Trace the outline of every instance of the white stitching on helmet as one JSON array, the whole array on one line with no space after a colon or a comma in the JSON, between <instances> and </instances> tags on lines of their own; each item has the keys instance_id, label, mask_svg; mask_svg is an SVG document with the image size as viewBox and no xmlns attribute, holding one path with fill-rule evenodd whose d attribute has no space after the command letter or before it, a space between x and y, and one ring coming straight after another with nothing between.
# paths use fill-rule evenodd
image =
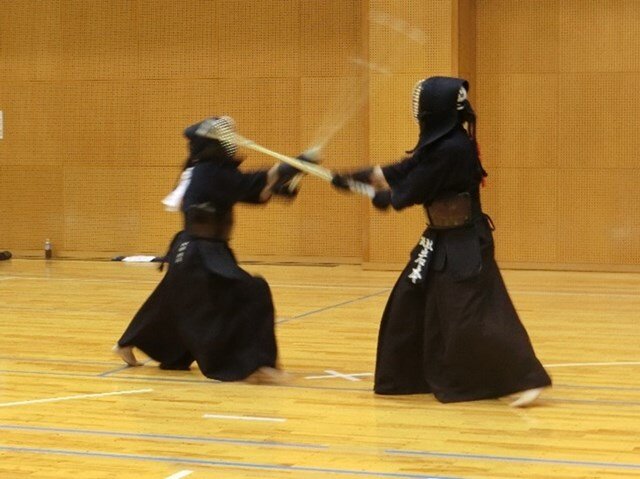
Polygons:
<instances>
[{"instance_id":1,"label":"white stitching on helmet","mask_svg":"<svg viewBox=\"0 0 640 479\"><path fill-rule=\"evenodd\" d=\"M467 90L462 86L461 86L458 93L457 102L457 107L456 105L457 110L463 110L464 108L464 103L467 99Z\"/></svg>"}]
</instances>

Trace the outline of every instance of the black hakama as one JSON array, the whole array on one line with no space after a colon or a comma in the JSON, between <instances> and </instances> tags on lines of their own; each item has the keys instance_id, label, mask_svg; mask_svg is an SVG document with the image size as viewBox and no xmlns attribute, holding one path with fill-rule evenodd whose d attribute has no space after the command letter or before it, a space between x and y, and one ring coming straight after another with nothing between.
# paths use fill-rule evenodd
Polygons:
<instances>
[{"instance_id":1,"label":"black hakama","mask_svg":"<svg viewBox=\"0 0 640 479\"><path fill-rule=\"evenodd\" d=\"M441 198L462 192L469 192L474 206L473 220L464 226L448 229L427 229L392 291L382 318L378 343L374 391L379 394L433 393L440 402L457 402L500 397L525 390L550 386L551 380L535 355L529 338L510 299L494 257L491 221L481 211L478 192L477 153L473 144L462 127L458 127L449 134L401 162L383 168L383 172L392 189L392 204L396 210L421 203L427 209Z\"/></svg>"},{"instance_id":2,"label":"black hakama","mask_svg":"<svg viewBox=\"0 0 640 479\"><path fill-rule=\"evenodd\" d=\"M136 347L160 363L160 367L166 369L187 369L195 361L204 375L210 378L223 381L243 380L262 367L276 368L277 346L274 328L274 306L269 286L264 279L252 275L240 268L228 244L233 224L233 205L239 202L262 203L261 195L266 183L266 171L243 173L238 168L239 162L217 158L209 161L201 161L194 167L191 181L184 195L182 206L185 217L185 230L175 237L167 255L168 271L154 291L139 310L118 342L119 348Z\"/></svg>"},{"instance_id":3,"label":"black hakama","mask_svg":"<svg viewBox=\"0 0 640 479\"><path fill-rule=\"evenodd\" d=\"M477 273L462 279L456 273L455 265L439 265L439 248L444 248L446 232L437 232L435 239L435 258L427 271L424 282L415 284L409 280L416 261L410 261L398 280L391 294L382 318L379 336L375 378L375 392L379 394L401 394L432 393L443 403L495 398L526 390L549 386L551 380L535 355L527 333L521 322L511 301L499 270L493 258L493 245L490 241L482 244L482 267ZM484 217L471 228L489 229ZM484 231L482 237L489 238L490 231Z\"/></svg>"},{"instance_id":4,"label":"black hakama","mask_svg":"<svg viewBox=\"0 0 640 479\"><path fill-rule=\"evenodd\" d=\"M274 308L270 290L265 280L251 275L240 268L226 242L196 238L181 232L174 242L169 257L169 271L135 316L118 343L121 347L134 346L159 363L162 369L187 369L195 361L204 375L210 378L223 381L242 380L262 366L276 367L277 349L274 327Z\"/></svg>"}]
</instances>

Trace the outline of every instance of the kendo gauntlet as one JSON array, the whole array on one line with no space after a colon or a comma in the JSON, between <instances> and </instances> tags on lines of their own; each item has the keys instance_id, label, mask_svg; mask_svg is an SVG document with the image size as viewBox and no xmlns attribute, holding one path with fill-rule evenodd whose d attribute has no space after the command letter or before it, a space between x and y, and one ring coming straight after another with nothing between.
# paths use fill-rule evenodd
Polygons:
<instances>
[{"instance_id":1,"label":"kendo gauntlet","mask_svg":"<svg viewBox=\"0 0 640 479\"><path fill-rule=\"evenodd\" d=\"M301 180L307 175L294 167L285 163L280 163L277 168L276 171L278 178L271 189L273 194L287 198L292 199L296 197L299 191ZM296 158L303 161L311 163L315 163L315 161L303 153L297 156Z\"/></svg>"},{"instance_id":2,"label":"kendo gauntlet","mask_svg":"<svg viewBox=\"0 0 640 479\"><path fill-rule=\"evenodd\" d=\"M371 184L372 180L372 175L374 168L370 167L369 168L358 170L352 172L339 174L339 173L334 175L332 181L332 185L338 189L345 190L351 190L350 185L351 181L354 181L367 184Z\"/></svg>"}]
</instances>

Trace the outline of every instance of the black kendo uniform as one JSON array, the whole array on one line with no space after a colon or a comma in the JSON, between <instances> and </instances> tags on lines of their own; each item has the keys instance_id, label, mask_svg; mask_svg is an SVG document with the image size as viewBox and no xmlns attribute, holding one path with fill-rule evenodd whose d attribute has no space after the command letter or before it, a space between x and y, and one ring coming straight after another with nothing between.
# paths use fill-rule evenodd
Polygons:
<instances>
[{"instance_id":1,"label":"black kendo uniform","mask_svg":"<svg viewBox=\"0 0 640 479\"><path fill-rule=\"evenodd\" d=\"M433 76L419 84L414 109L421 126L420 140L411 156L401 162L381 168L392 191L374 199L374 204L384 207L390 203L397 211L419 203L426 209L429 224L390 295L380 326L376 365L374 391L379 394L433 393L438 400L444 403L502 397L520 391L550 386L551 380L535 355L528 336L513 306L495 260L491 221L481 210L479 188L484 172L480 163L475 141L461 125L468 120L473 131L475 117L469 103L458 96L461 87L468 89L466 80Z\"/></svg>"},{"instance_id":2,"label":"black kendo uniform","mask_svg":"<svg viewBox=\"0 0 640 479\"><path fill-rule=\"evenodd\" d=\"M261 203L260 195L267 183L267 171L241 172L237 161L226 153L219 143L194 136L198 124L186 129L185 134L191 141L191 158L198 158L192 171L191 181L184 195L182 206L185 221L184 230L173 239L167 258L168 271L163 279L135 316L118 342L119 347L133 346L140 349L166 369L188 369L194 360L206 377L223 381L243 380L261 367L276 367L278 353L274 327L274 307L269 286L263 278L250 275L239 266L228 243L233 224L233 205L239 202Z\"/></svg>"}]
</instances>

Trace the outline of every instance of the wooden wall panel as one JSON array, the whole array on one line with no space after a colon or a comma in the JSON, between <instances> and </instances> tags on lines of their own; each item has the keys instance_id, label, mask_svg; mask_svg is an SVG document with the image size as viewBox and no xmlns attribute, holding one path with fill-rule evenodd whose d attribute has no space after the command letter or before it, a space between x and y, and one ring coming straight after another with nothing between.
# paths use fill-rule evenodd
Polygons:
<instances>
[{"instance_id":1,"label":"wooden wall panel","mask_svg":"<svg viewBox=\"0 0 640 479\"><path fill-rule=\"evenodd\" d=\"M6 173L8 166L0 164L0 247L3 251L13 245L15 245L11 238L12 230L11 232L10 225L12 222L9 215L12 199L8 193L9 185L8 183L10 179Z\"/></svg>"},{"instance_id":2,"label":"wooden wall panel","mask_svg":"<svg viewBox=\"0 0 640 479\"><path fill-rule=\"evenodd\" d=\"M393 163L400 160L405 156L405 152L414 146L420 129L412 116L411 98L414 85L421 78L414 75L374 75L371 79L372 102L370 108L370 124L369 141L370 165ZM420 234L424 230L425 220L422 208L415 207L398 214L394 212L382 213L370 207L369 213L368 238L369 256L364 259L370 263L401 263L405 261L409 250L416 244Z\"/></svg>"},{"instance_id":3,"label":"wooden wall panel","mask_svg":"<svg viewBox=\"0 0 640 479\"><path fill-rule=\"evenodd\" d=\"M238 129L241 134L271 149L287 154L296 154L300 148L300 120L302 105L300 95L300 79L295 77L271 78L249 78L242 77L234 79L224 79L216 83L215 90L210 93L219 98L219 107L224 114L230 115L236 120ZM271 158L266 164L272 164ZM269 157L260 156L263 160Z\"/></svg>"},{"instance_id":4,"label":"wooden wall panel","mask_svg":"<svg viewBox=\"0 0 640 479\"><path fill-rule=\"evenodd\" d=\"M62 246L63 230L62 211L63 172L59 165L55 163L51 165L33 165L26 167L22 165L3 166L0 170L2 195L0 197L2 204L0 208L0 250L11 249L10 245L20 245L20 249L43 250L45 239L49 238L55 247Z\"/></svg>"},{"instance_id":5,"label":"wooden wall panel","mask_svg":"<svg viewBox=\"0 0 640 479\"><path fill-rule=\"evenodd\" d=\"M302 78L301 99L307 107L300 119L302 150L319 144L324 145L320 155L324 165L336 171L352 170L367 161L366 154L367 135L364 102L369 89L364 77ZM328 184L314 178L307 178L299 198L300 214L304 216L304 227L299 233L299 242L303 247L302 254L317 256L319 251L324 251L328 257L335 258L339 257L361 259L363 247L363 236L366 223L365 211L366 201L353 195L339 193Z\"/></svg>"},{"instance_id":6,"label":"wooden wall panel","mask_svg":"<svg viewBox=\"0 0 640 479\"><path fill-rule=\"evenodd\" d=\"M217 94L219 81L214 79L187 79L183 80L143 80L140 84L140 95L139 100L140 130L139 137L141 166L167 166L171 168L180 168L187 156L187 144L183 136L183 130L189 125L209 116L224 114L221 95Z\"/></svg>"},{"instance_id":7,"label":"wooden wall panel","mask_svg":"<svg viewBox=\"0 0 640 479\"><path fill-rule=\"evenodd\" d=\"M85 80L134 78L137 70L138 56L137 39L138 35L137 22L137 3L129 0L113 0L106 2L99 0L62 0L61 7L63 50L63 73L67 80Z\"/></svg>"},{"instance_id":8,"label":"wooden wall panel","mask_svg":"<svg viewBox=\"0 0 640 479\"><path fill-rule=\"evenodd\" d=\"M557 72L559 67L559 10L561 2L554 0L477 0L477 74L494 73L498 74L511 73L532 73Z\"/></svg>"},{"instance_id":9,"label":"wooden wall panel","mask_svg":"<svg viewBox=\"0 0 640 479\"><path fill-rule=\"evenodd\" d=\"M637 154L640 149L640 138L637 121L637 106L640 102L640 71L631 71L622 73L570 73L558 75L559 86L558 113L558 156L561 160L561 166L569 168L629 168L637 174L640 170Z\"/></svg>"},{"instance_id":10,"label":"wooden wall panel","mask_svg":"<svg viewBox=\"0 0 640 479\"><path fill-rule=\"evenodd\" d=\"M60 79L62 72L62 51L61 4L59 0L52 0L44 2L39 0L0 0L0 81L13 80L24 80L39 81Z\"/></svg>"},{"instance_id":11,"label":"wooden wall panel","mask_svg":"<svg viewBox=\"0 0 640 479\"><path fill-rule=\"evenodd\" d=\"M390 74L370 73L369 133L369 161L370 165L391 163L401 159L406 151L414 147L418 134L418 126L412 116L412 92L417 81L426 77L436 75L450 75L454 72L453 49L457 46L453 25L454 1L428 1L404 2L370 1L369 58L377 65L386 66ZM364 260L371 265L406 262L408 252L417 242L426 224L422 208L414 207L399 214L393 213L381 214L369 206L368 244Z\"/></svg>"},{"instance_id":12,"label":"wooden wall panel","mask_svg":"<svg viewBox=\"0 0 640 479\"><path fill-rule=\"evenodd\" d=\"M221 108L236 120L238 129L241 134L272 150L294 156L300 152L300 81L296 78L239 78L220 80L217 84L217 92L223 100ZM299 243L290 241L292 237L296 237L301 228L302 217L299 211L299 203L278 200L265 205L241 205L237 211L237 221L232 244L243 257L247 255L272 256L295 256L300 252ZM277 161L272 158L242 147L239 152L246 158L242 166L245 170L268 168Z\"/></svg>"},{"instance_id":13,"label":"wooden wall panel","mask_svg":"<svg viewBox=\"0 0 640 479\"><path fill-rule=\"evenodd\" d=\"M300 255L301 245L298 239L298 232L302 231L303 225L303 219L297 203L278 198L265 205L239 205L236 209L236 225L231 244L241 259L253 258L257 256L262 257L273 257L279 260L286 260Z\"/></svg>"},{"instance_id":14,"label":"wooden wall panel","mask_svg":"<svg viewBox=\"0 0 640 479\"><path fill-rule=\"evenodd\" d=\"M67 251L72 250L117 253L134 250L140 229L140 192L139 185L140 169L135 167L111 167L87 165L79 166L69 165L64 167L64 243L61 247Z\"/></svg>"},{"instance_id":15,"label":"wooden wall panel","mask_svg":"<svg viewBox=\"0 0 640 479\"><path fill-rule=\"evenodd\" d=\"M299 38L301 34L299 18L300 14L300 1L296 0L283 2L278 0L264 0L257 2L242 0L219 0L216 21L216 25L221 34L219 45L219 76L226 78L298 77L300 73L299 65L300 45Z\"/></svg>"},{"instance_id":16,"label":"wooden wall panel","mask_svg":"<svg viewBox=\"0 0 640 479\"><path fill-rule=\"evenodd\" d=\"M358 70L358 59L362 60L363 50L361 40L361 25L360 0L300 0L300 75L304 77L313 76L337 76L354 75Z\"/></svg>"},{"instance_id":17,"label":"wooden wall panel","mask_svg":"<svg viewBox=\"0 0 640 479\"><path fill-rule=\"evenodd\" d=\"M230 107L242 133L269 148L294 156L319 142L325 144L322 153L328 167L339 169L359 164L365 139L360 106L364 86L360 77L309 77L297 82L279 80L261 79L260 95L255 95L257 79L240 83L225 81L220 88L228 93L224 97L231 99ZM330 185L315 178L305 178L300 194L295 202L276 200L265 207L247 206L239 208L233 244L238 251L248 251L250 255L278 257L344 258L351 259L360 257L362 245L362 203L359 198L336 193ZM246 150L247 159L243 168L269 167L274 162L271 158ZM299 111L305 114L290 115Z\"/></svg>"},{"instance_id":18,"label":"wooden wall panel","mask_svg":"<svg viewBox=\"0 0 640 479\"><path fill-rule=\"evenodd\" d=\"M490 175L487 179L486 187L481 190L483 209L492 219L496 227L494 234L496 245L496 255L498 260L522 263L536 263L543 264L556 263L561 256L557 254L558 244L558 227L557 222L558 200L558 181L556 168L505 168L497 167L490 169Z\"/></svg>"},{"instance_id":19,"label":"wooden wall panel","mask_svg":"<svg viewBox=\"0 0 640 479\"><path fill-rule=\"evenodd\" d=\"M619 266L640 265L640 191L638 187L640 176L638 171L603 169L560 169L558 173L559 185L563 186L558 191L558 224L559 240L558 253L563 262L579 264Z\"/></svg>"},{"instance_id":20,"label":"wooden wall panel","mask_svg":"<svg viewBox=\"0 0 640 479\"><path fill-rule=\"evenodd\" d=\"M9 165L19 165L25 167L35 165L62 165L64 138L67 126L63 108L64 103L61 94L65 85L59 81L44 82L12 81L4 82L0 90L0 108L3 112L3 138L0 142L0 164Z\"/></svg>"},{"instance_id":21,"label":"wooden wall panel","mask_svg":"<svg viewBox=\"0 0 640 479\"><path fill-rule=\"evenodd\" d=\"M219 2L207 0L140 0L139 5L139 23L140 33L138 38L139 52L139 77L146 79L174 79L215 78L221 76L219 42L222 35L229 30L242 30L240 21L224 27L217 18L220 11Z\"/></svg>"},{"instance_id":22,"label":"wooden wall panel","mask_svg":"<svg viewBox=\"0 0 640 479\"><path fill-rule=\"evenodd\" d=\"M477 115L478 131L481 136L480 148L487 168L498 166L507 167L526 167L539 168L552 167L557 164L558 148L558 116L562 114L558 109L559 88L557 75L547 74L516 74L508 75L478 74L476 98L474 105Z\"/></svg>"},{"instance_id":23,"label":"wooden wall panel","mask_svg":"<svg viewBox=\"0 0 640 479\"><path fill-rule=\"evenodd\" d=\"M366 206L366 200L359 196L342 194L337 192L329 185L317 179L308 178L308 184L303 185L298 201L301 228L292 236L296 238L297 243L290 251L299 251L298 256L319 257L324 257L331 260L347 260L360 262L362 258L364 217L363 210Z\"/></svg>"},{"instance_id":24,"label":"wooden wall panel","mask_svg":"<svg viewBox=\"0 0 640 479\"><path fill-rule=\"evenodd\" d=\"M340 170L396 161L415 143L418 128L411 116L411 92L416 81L428 76L458 74L470 79L484 164L490 172L489 185L483 192L487 211L496 219L498 258L505 264L568 268L579 264L601 268L639 265L637 226L640 222L636 187L640 174L635 156L640 140L635 128L640 64L640 3L633 0L415 0L322 0L263 1L229 0L24 0L0 0L0 108L4 113L4 139L0 141L0 248L41 250L42 236L51 235L58 252L162 252L181 220L163 211L159 200L172 189L186 155L183 127L212 114L229 114L236 119L240 133L272 149L293 155L322 140L326 165ZM375 211L363 198L339 194L318 179L306 178L296 202L240 208L233 244L241 258L322 258L364 262L376 266L404 263L425 224L421 207L399 214ZM243 169L270 167L274 160L246 149ZM33 180L23 188L22 172L32 172ZM20 225L7 219L15 215L23 217ZM578 240L591 233L588 243Z\"/></svg>"},{"instance_id":25,"label":"wooden wall panel","mask_svg":"<svg viewBox=\"0 0 640 479\"><path fill-rule=\"evenodd\" d=\"M640 144L634 107L640 100L638 92L640 35L637 25L640 18L640 3L623 0L550 2L546 1L477 0L478 128L484 162L489 172L488 205L497 207L498 217L509 225L509 230L498 230L498 257L505 263L540 267L618 269L639 267L638 228L640 224L637 188L630 186L640 182L640 168L635 158ZM535 247L546 244L551 256L548 264L543 250ZM536 227L530 227L517 216L529 217ZM514 199L508 202L502 200L503 194ZM497 186L498 192L489 194Z\"/></svg>"},{"instance_id":26,"label":"wooden wall panel","mask_svg":"<svg viewBox=\"0 0 640 479\"><path fill-rule=\"evenodd\" d=\"M451 49L453 16L452 0L408 0L401 3L387 0L369 0L370 27L369 34L370 61L395 73L416 74L418 79L435 74L451 74L452 53Z\"/></svg>"},{"instance_id":27,"label":"wooden wall panel","mask_svg":"<svg viewBox=\"0 0 640 479\"><path fill-rule=\"evenodd\" d=\"M306 149L313 146L322 145L322 156L326 157L330 167L350 167L359 165L365 157L366 133L366 104L369 91L368 75L353 77L302 77L301 82L301 109L304 104L304 113L300 115L301 148Z\"/></svg>"},{"instance_id":28,"label":"wooden wall panel","mask_svg":"<svg viewBox=\"0 0 640 479\"><path fill-rule=\"evenodd\" d=\"M412 96L415 85L421 77L413 75L372 75L370 82L371 101L369 109L370 113L370 129L369 136L370 159L373 164L394 162L405 156L405 152L412 149L416 144L419 132L419 127L412 114Z\"/></svg>"},{"instance_id":29,"label":"wooden wall panel","mask_svg":"<svg viewBox=\"0 0 640 479\"><path fill-rule=\"evenodd\" d=\"M63 111L64 115L63 132L64 143L61 147L65 165L137 165L140 159L139 140L139 104L140 92L138 83L127 81L82 81L80 82L66 82L60 95L64 104Z\"/></svg>"},{"instance_id":30,"label":"wooden wall panel","mask_svg":"<svg viewBox=\"0 0 640 479\"><path fill-rule=\"evenodd\" d=\"M457 25L454 20L454 29L457 28L457 54L458 76L467 79L470 83L469 97L473 103L476 98L476 88L477 90L476 78L476 0L458 0L457 5Z\"/></svg>"},{"instance_id":31,"label":"wooden wall panel","mask_svg":"<svg viewBox=\"0 0 640 479\"><path fill-rule=\"evenodd\" d=\"M140 216L138 229L131 232L136 235L128 251L122 250L121 254L125 255L140 254L161 255L165 253L171 240L177 231L182 228L183 221L181 213L165 211L161 201L174 188L181 170L181 165L175 165L165 167L153 166L140 168L136 192L138 196Z\"/></svg>"},{"instance_id":32,"label":"wooden wall panel","mask_svg":"<svg viewBox=\"0 0 640 479\"><path fill-rule=\"evenodd\" d=\"M559 68L561 72L607 72L614 73L640 70L640 55L638 49L640 42L640 2L633 0L566 0L559 3Z\"/></svg>"},{"instance_id":33,"label":"wooden wall panel","mask_svg":"<svg viewBox=\"0 0 640 479\"><path fill-rule=\"evenodd\" d=\"M363 12L368 10L360 1L342 2L250 2L230 0L187 2L118 1L114 2L65 0L57 4L59 16L47 15L58 24L57 55L49 55L65 78L59 83L25 84L22 104L13 94L6 112L8 133L17 130L16 143L2 142L2 165L9 161L58 162L63 180L53 205L59 205L64 227L64 240L56 245L69 251L128 249L152 250L164 245L170 229L180 222L163 213L158 200L171 189L186 152L181 129L209 114L231 114L237 121L241 133L273 149L294 155L319 140L326 142L325 153L336 169L358 166L369 159L361 155L368 147L366 124L361 108L369 93L367 77L372 71L365 56L374 51L363 46ZM362 198L338 194L326 184L308 177L297 202L240 209L234 246L250 255L280 255L352 259L361 257L368 207ZM391 38L403 53L401 70L417 69L423 77L423 66L413 67L415 58L428 57L440 65L449 61L452 53L447 50L442 57L435 38L448 32L451 21L449 2L431 1L425 13L420 2L400 8L404 23L377 24L383 34L381 46ZM401 141L401 151L414 141L414 126L410 118L410 94L415 78L402 78L406 103L402 106L408 141ZM27 134L29 109L24 107L30 98L42 99L31 110L43 126L35 137ZM269 167L274 160L247 150L244 168ZM429 44L419 23L430 15L434 21ZM383 69L396 59L396 52L388 52L392 59L377 55ZM396 5L377 2L376 9L394 12ZM23 117L18 123L13 120L18 109ZM37 79L31 68L25 79ZM82 168L89 168L82 182Z\"/></svg>"}]
</instances>

